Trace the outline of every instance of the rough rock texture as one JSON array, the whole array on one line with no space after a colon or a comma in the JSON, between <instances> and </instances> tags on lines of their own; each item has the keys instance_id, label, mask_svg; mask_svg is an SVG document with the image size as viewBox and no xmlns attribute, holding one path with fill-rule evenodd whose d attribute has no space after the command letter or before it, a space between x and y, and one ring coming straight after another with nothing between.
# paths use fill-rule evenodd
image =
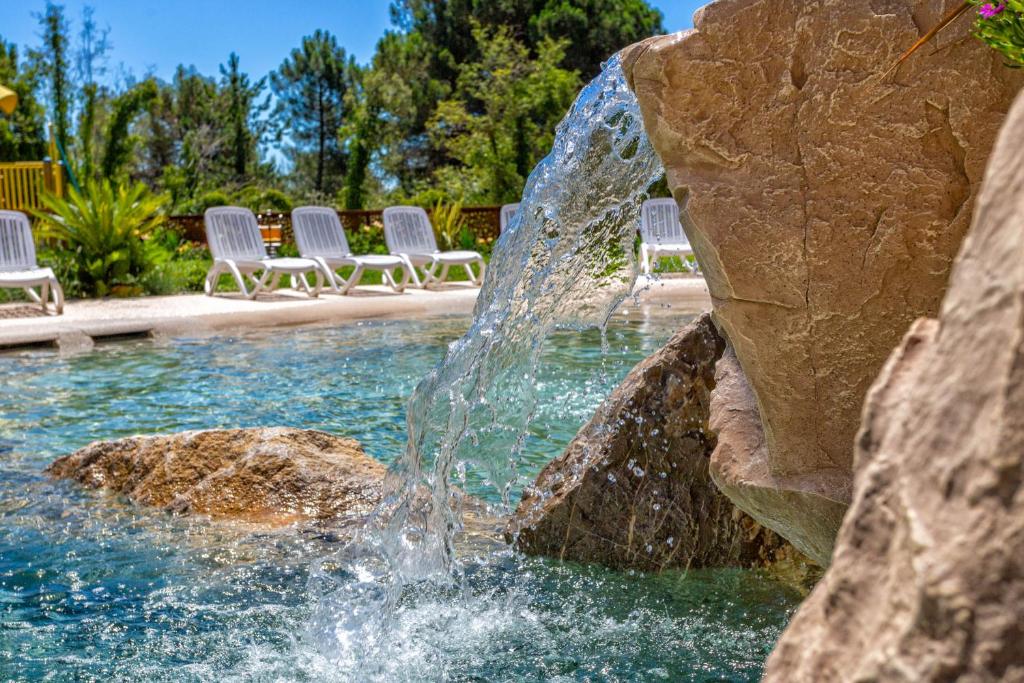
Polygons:
<instances>
[{"instance_id":1,"label":"rough rock texture","mask_svg":"<svg viewBox=\"0 0 1024 683\"><path fill-rule=\"evenodd\" d=\"M72 479L92 488L102 488L126 495L133 503L161 507L177 513L196 514L278 526L300 521L352 519L369 513L380 498L386 467L365 454L357 441L320 432L285 428L186 431L171 436L138 436L107 442L96 442L51 464L47 471L55 477Z\"/></svg>"},{"instance_id":2,"label":"rough rock texture","mask_svg":"<svg viewBox=\"0 0 1024 683\"><path fill-rule=\"evenodd\" d=\"M1024 681L1024 250L1024 96L1015 105L992 158L971 231L958 258L939 320L919 320L894 352L869 394L857 443L855 496L839 535L832 564L825 577L794 618L767 665L768 681Z\"/></svg>"},{"instance_id":3,"label":"rough rock texture","mask_svg":"<svg viewBox=\"0 0 1024 683\"><path fill-rule=\"evenodd\" d=\"M631 48L623 60L642 107L648 132L667 169L669 186L684 210L684 222L709 285L718 325L733 346L756 398L767 449L767 463L742 469L767 473L732 483L716 455L712 467L716 479L747 512L774 511L800 496L810 518L793 519L795 526L775 529L824 564L834 538L835 504L849 503L853 445L864 395L886 358L916 317L936 314L953 258L968 227L976 190L996 133L1023 76L1001 66L999 56L969 36L969 21L965 16L892 76L880 78L897 56L960 0L718 0L696 13L694 30L650 40Z\"/></svg>"},{"instance_id":4,"label":"rough rock texture","mask_svg":"<svg viewBox=\"0 0 1024 683\"><path fill-rule=\"evenodd\" d=\"M606 400L564 453L544 469L533 488L526 491L507 533L526 552L579 561L597 562L614 567L656 571L674 567L752 566L770 563L793 550L777 536L738 510L712 483L707 467L716 439L708 430L710 393L714 386L715 364L726 346L706 313L673 337L663 348L636 366Z\"/></svg>"}]
</instances>

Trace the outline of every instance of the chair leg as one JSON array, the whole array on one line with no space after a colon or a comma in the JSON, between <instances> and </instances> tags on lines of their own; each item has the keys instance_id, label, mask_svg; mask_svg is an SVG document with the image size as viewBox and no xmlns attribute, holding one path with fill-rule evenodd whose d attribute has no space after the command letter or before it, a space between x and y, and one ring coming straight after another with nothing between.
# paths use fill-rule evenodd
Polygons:
<instances>
[{"instance_id":1,"label":"chair leg","mask_svg":"<svg viewBox=\"0 0 1024 683\"><path fill-rule=\"evenodd\" d=\"M212 296L214 295L219 278L222 273L222 267L218 264L216 264L211 267L206 276L204 283L204 293L208 296Z\"/></svg>"},{"instance_id":2,"label":"chair leg","mask_svg":"<svg viewBox=\"0 0 1024 683\"><path fill-rule=\"evenodd\" d=\"M426 284L425 280L421 279L416 267L412 264L411 260L406 257L403 257L403 262L407 271L410 275L413 283L416 288L425 288Z\"/></svg>"},{"instance_id":3,"label":"chair leg","mask_svg":"<svg viewBox=\"0 0 1024 683\"><path fill-rule=\"evenodd\" d=\"M651 268L650 257L647 245L642 243L640 248L641 258L641 274L650 276L651 272Z\"/></svg>"},{"instance_id":4,"label":"chair leg","mask_svg":"<svg viewBox=\"0 0 1024 683\"><path fill-rule=\"evenodd\" d=\"M363 274L363 265L356 265L353 271L348 278L341 290L341 294L345 295L349 293L349 291L359 283Z\"/></svg>"},{"instance_id":5,"label":"chair leg","mask_svg":"<svg viewBox=\"0 0 1024 683\"><path fill-rule=\"evenodd\" d=\"M269 288L272 291L277 289L279 285L282 275L282 273L278 272L274 272L271 279L270 283Z\"/></svg>"},{"instance_id":6,"label":"chair leg","mask_svg":"<svg viewBox=\"0 0 1024 683\"><path fill-rule=\"evenodd\" d=\"M51 290L53 298L56 315L62 315L64 308L64 295L62 287L55 278L51 283Z\"/></svg>"},{"instance_id":7,"label":"chair leg","mask_svg":"<svg viewBox=\"0 0 1024 683\"><path fill-rule=\"evenodd\" d=\"M402 271L402 278L396 285L394 278L393 271L389 271L392 283L392 287L396 292L400 293L404 292L404 290L409 283L410 279L410 272L409 268L403 266L401 269Z\"/></svg>"},{"instance_id":8,"label":"chair leg","mask_svg":"<svg viewBox=\"0 0 1024 683\"><path fill-rule=\"evenodd\" d=\"M43 301L39 294L31 287L22 287L28 297L35 303L40 303Z\"/></svg>"},{"instance_id":9,"label":"chair leg","mask_svg":"<svg viewBox=\"0 0 1024 683\"><path fill-rule=\"evenodd\" d=\"M435 284L440 285L446 281L448 274L450 265L444 263L441 267L440 275L436 276L432 275Z\"/></svg>"},{"instance_id":10,"label":"chair leg","mask_svg":"<svg viewBox=\"0 0 1024 683\"><path fill-rule=\"evenodd\" d=\"M234 262L228 262L227 266L236 281L243 296L249 299L254 299L261 287L261 281L253 277L254 285L251 290L246 284L244 277ZM269 271L264 271L264 279L269 275Z\"/></svg>"},{"instance_id":11,"label":"chair leg","mask_svg":"<svg viewBox=\"0 0 1024 683\"><path fill-rule=\"evenodd\" d=\"M50 286L49 282L44 282L40 287L40 302L44 313L47 312L47 307L50 296Z\"/></svg>"},{"instance_id":12,"label":"chair leg","mask_svg":"<svg viewBox=\"0 0 1024 683\"><path fill-rule=\"evenodd\" d=\"M319 268L312 271L314 276L315 286L311 287L309 284L306 272L299 274L298 279L301 283L302 287L310 298L317 298L321 291L323 284L323 276ZM296 276L292 276L294 280Z\"/></svg>"}]
</instances>

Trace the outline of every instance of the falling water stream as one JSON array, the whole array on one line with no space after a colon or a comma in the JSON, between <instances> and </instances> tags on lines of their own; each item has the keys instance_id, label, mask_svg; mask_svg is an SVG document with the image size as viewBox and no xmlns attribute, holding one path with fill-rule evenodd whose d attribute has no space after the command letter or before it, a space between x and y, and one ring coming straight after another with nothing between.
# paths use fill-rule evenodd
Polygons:
<instances>
[{"instance_id":1,"label":"falling water stream","mask_svg":"<svg viewBox=\"0 0 1024 683\"><path fill-rule=\"evenodd\" d=\"M439 682L443 681L750 681L758 679L768 652L800 597L755 571L725 570L634 574L522 556L493 533L544 461L557 454L610 388L684 321L674 314L609 317L634 286L633 242L641 203L662 169L643 130L638 109L616 57L582 92L560 127L551 154L531 173L519 213L499 241L468 332L465 318L368 322L340 327L261 331L228 337L138 340L64 358L39 349L0 355L0 638L0 680ZM146 432L270 424L322 429L355 437L390 467L383 502L356 538L327 529L247 530L135 506L44 475L46 463L93 440ZM402 426L402 405L415 383L447 347L445 358L415 388Z\"/></svg>"},{"instance_id":2,"label":"falling water stream","mask_svg":"<svg viewBox=\"0 0 1024 683\"><path fill-rule=\"evenodd\" d=\"M617 54L581 93L557 129L553 149L528 177L519 211L498 242L468 333L450 346L444 360L418 384L408 405L408 442L403 456L391 470L384 502L373 523L339 558L340 572L321 571L317 574L323 597L314 618L316 637L324 652L336 654L339 662L359 663L367 677L381 661L380 641L389 637L390 620L405 589L425 583L458 590L466 571L457 558L453 542L463 525L464 497L459 483L473 468L501 493L506 512L510 509L509 491L516 478L518 456L536 405L535 374L546 337L557 328L604 327L613 311L630 293L635 281L634 239L643 199L664 170L644 130L637 101L627 83Z\"/></svg>"}]
</instances>

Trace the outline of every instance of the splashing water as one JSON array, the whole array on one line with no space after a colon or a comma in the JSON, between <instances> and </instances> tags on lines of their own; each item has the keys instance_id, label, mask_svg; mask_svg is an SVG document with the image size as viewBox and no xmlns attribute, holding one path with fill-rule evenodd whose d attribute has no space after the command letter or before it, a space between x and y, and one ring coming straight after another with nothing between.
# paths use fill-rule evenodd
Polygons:
<instances>
[{"instance_id":1,"label":"splashing water","mask_svg":"<svg viewBox=\"0 0 1024 683\"><path fill-rule=\"evenodd\" d=\"M324 565L314 572L313 587L322 595L313 619L314 638L321 651L343 664L366 666L381 659L372 650L387 633L389 615L393 615L405 586L425 581L456 589L465 574L455 556L453 538L462 529L464 500L459 483L474 468L501 492L506 512L511 506L509 492L516 479L516 462L536 404L534 378L545 337L559 327L604 326L616 306L630 294L636 275L633 249L641 202L664 170L644 131L637 101L626 83L619 56L612 58L598 77L585 87L558 128L552 152L536 168L527 181L520 209L499 241L467 335L451 345L442 363L419 383L408 405L409 440L404 455L390 473L384 502L373 523L359 539L347 547L334 566Z\"/></svg>"}]
</instances>

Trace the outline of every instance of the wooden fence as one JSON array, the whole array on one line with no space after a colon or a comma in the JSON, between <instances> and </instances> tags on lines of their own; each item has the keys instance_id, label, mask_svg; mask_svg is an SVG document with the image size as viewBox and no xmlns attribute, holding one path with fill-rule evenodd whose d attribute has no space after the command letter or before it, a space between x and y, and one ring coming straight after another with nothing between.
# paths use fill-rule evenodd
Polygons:
<instances>
[{"instance_id":1,"label":"wooden fence","mask_svg":"<svg viewBox=\"0 0 1024 683\"><path fill-rule=\"evenodd\" d=\"M55 169L49 161L25 162L0 163L0 209L15 210L41 209L40 197L45 191L50 191L60 196L62 192L62 174L59 166Z\"/></svg>"},{"instance_id":2,"label":"wooden fence","mask_svg":"<svg viewBox=\"0 0 1024 683\"><path fill-rule=\"evenodd\" d=\"M481 206L479 207L463 207L462 215L470 232L477 238L490 242L496 239L500 233L500 206ZM270 247L293 242L290 213L281 212L258 212L256 216L266 242ZM383 210L344 210L337 213L346 231L356 231L368 226L375 229L381 229L383 225ZM177 215L168 217L167 221L170 226L180 231L187 240L201 244L206 244L205 228L202 215Z\"/></svg>"}]
</instances>

